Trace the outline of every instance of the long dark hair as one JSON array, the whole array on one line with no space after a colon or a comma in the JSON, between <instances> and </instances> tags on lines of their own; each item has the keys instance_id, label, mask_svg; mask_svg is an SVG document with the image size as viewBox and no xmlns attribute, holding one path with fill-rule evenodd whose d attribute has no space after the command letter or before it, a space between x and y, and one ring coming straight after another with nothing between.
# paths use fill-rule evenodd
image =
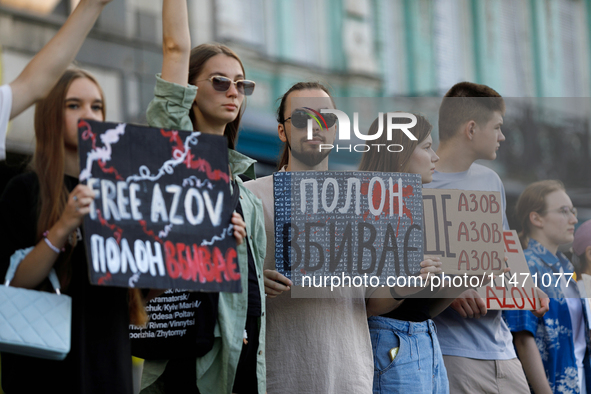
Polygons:
<instances>
[{"instance_id":1,"label":"long dark hair","mask_svg":"<svg viewBox=\"0 0 591 394\"><path fill-rule=\"evenodd\" d=\"M189 83L194 84L202 70L206 62L211 58L219 54L223 54L237 60L241 67L244 76L246 76L243 64L237 54L225 45L214 43L208 43L197 46L191 50L189 66ZM228 148L235 149L237 141L240 122L246 106L246 96L235 120L227 124L225 128L224 135L228 141ZM194 130L198 130L198 124L192 109L190 115Z\"/></svg>"},{"instance_id":2,"label":"long dark hair","mask_svg":"<svg viewBox=\"0 0 591 394\"><path fill-rule=\"evenodd\" d=\"M336 106L328 89L328 88L319 82L298 82L288 89L283 96L279 99L280 103L277 112L276 118L278 123L283 124L285 121L285 113L286 102L289 94L295 91L308 90L322 90L330 97L334 107L336 108ZM281 153L277 168L280 169L287 165L289 161L289 144L285 143Z\"/></svg>"}]
</instances>

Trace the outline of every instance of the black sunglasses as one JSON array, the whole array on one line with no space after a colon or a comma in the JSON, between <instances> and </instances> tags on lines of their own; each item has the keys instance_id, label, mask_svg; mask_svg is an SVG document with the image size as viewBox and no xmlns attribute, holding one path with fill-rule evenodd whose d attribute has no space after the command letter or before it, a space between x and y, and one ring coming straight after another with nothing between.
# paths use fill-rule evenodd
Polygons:
<instances>
[{"instance_id":1,"label":"black sunglasses","mask_svg":"<svg viewBox=\"0 0 591 394\"><path fill-rule=\"evenodd\" d=\"M253 92L255 87L255 82L248 80L241 80L233 81L232 79L222 76L214 76L206 79L212 83L214 90L218 91L223 92L227 91L230 87L232 83L236 85L238 92L246 96L250 96ZM204 80L200 80L199 82Z\"/></svg>"},{"instance_id":2,"label":"black sunglasses","mask_svg":"<svg viewBox=\"0 0 591 394\"><path fill-rule=\"evenodd\" d=\"M306 128L307 126L308 119L312 119L314 122L319 121L321 125L330 128L335 125L337 120L337 116L331 113L319 114L314 115L304 110L300 109L297 109L292 112L291 116L285 119L284 122L290 120L293 126L297 128Z\"/></svg>"}]
</instances>

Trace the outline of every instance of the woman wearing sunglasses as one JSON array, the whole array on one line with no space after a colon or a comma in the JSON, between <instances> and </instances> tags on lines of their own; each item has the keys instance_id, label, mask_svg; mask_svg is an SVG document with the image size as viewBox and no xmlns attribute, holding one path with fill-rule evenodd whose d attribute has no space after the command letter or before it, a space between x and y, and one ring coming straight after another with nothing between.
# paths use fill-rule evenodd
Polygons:
<instances>
[{"instance_id":1,"label":"woman wearing sunglasses","mask_svg":"<svg viewBox=\"0 0 591 394\"><path fill-rule=\"evenodd\" d=\"M535 393L591 393L591 381L589 357L589 339L585 327L587 327L582 301L574 278L572 279L573 267L569 260L558 250L559 246L573 243L577 213L561 182L554 180L546 180L531 184L523 191L517 203L516 210L517 217L522 227L520 238L525 250L525 254L532 277L550 298L550 308L543 318L536 317L529 311L505 311L504 316L513 334L515 347L530 385Z\"/></svg>"},{"instance_id":2,"label":"woman wearing sunglasses","mask_svg":"<svg viewBox=\"0 0 591 394\"><path fill-rule=\"evenodd\" d=\"M240 197L237 211L242 214L248 239L237 247L242 286L242 293L219 293L218 313L213 348L202 357L189 354L182 360L145 361L142 385L145 393L265 393L265 308L262 272L266 243L261 202L244 187L238 175L245 174L254 179L254 161L234 150L245 97L253 92L255 83L245 79L244 68L238 56L226 46L215 44L203 44L191 50L186 0L163 0L163 63L161 76L157 76L154 100L150 103L147 113L148 122L153 126L181 130L197 130L201 132L227 137L231 177L236 180L239 187Z\"/></svg>"}]
</instances>

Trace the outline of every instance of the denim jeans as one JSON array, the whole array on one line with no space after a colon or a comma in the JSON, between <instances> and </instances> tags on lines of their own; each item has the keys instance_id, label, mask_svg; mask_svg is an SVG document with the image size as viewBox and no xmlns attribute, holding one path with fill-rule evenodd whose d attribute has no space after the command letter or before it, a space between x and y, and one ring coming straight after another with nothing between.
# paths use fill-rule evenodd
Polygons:
<instances>
[{"instance_id":1,"label":"denim jeans","mask_svg":"<svg viewBox=\"0 0 591 394\"><path fill-rule=\"evenodd\" d=\"M374 370L373 393L402 393L425 394L429 393L444 394L449 394L449 385L446 371L436 333L435 323L431 320L419 323L403 321L384 317L369 317L368 322L370 331L374 361ZM393 360L391 359L390 350L396 347L400 349Z\"/></svg>"}]
</instances>

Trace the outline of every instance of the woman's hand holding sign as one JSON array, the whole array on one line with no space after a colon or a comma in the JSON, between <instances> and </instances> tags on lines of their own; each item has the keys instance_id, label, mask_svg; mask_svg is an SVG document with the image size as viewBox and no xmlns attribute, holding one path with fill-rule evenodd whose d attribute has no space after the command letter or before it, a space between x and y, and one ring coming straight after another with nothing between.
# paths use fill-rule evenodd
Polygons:
<instances>
[{"instance_id":1,"label":"woman's hand holding sign","mask_svg":"<svg viewBox=\"0 0 591 394\"><path fill-rule=\"evenodd\" d=\"M234 228L233 234L236 239L237 245L241 245L243 241L246 236L246 225L242 218L242 217L239 213L235 212L234 212L232 216L231 223L233 224Z\"/></svg>"},{"instance_id":2,"label":"woman's hand holding sign","mask_svg":"<svg viewBox=\"0 0 591 394\"><path fill-rule=\"evenodd\" d=\"M442 268L441 267L442 263L440 257L436 256L424 255L425 260L420 263L421 268L419 276L424 280L428 280L431 276L436 275L442 272ZM424 284L426 286L428 282Z\"/></svg>"},{"instance_id":3,"label":"woman's hand holding sign","mask_svg":"<svg viewBox=\"0 0 591 394\"><path fill-rule=\"evenodd\" d=\"M63 213L58 222L68 234L73 231L82 224L84 216L90 212L90 207L95 197L95 192L87 186L79 183L72 191L69 195L66 206Z\"/></svg>"},{"instance_id":4,"label":"woman's hand holding sign","mask_svg":"<svg viewBox=\"0 0 591 394\"><path fill-rule=\"evenodd\" d=\"M423 260L420 264L421 268L419 276L421 280L416 279L415 283L419 286L387 287L377 288L367 300L366 307L368 316L378 316L389 312L397 308L403 301L398 299L408 297L420 292L428 287L430 277L442 273L440 257L425 255Z\"/></svg>"},{"instance_id":5,"label":"woman's hand holding sign","mask_svg":"<svg viewBox=\"0 0 591 394\"><path fill-rule=\"evenodd\" d=\"M91 204L95 196L95 192L85 185L79 184L72 191L69 195L66 206L59 220L49 229L43 233L43 238L36 246L23 260L20 264L11 284L17 287L34 288L37 286L47 277L57 258L64 249L64 245L68 242L69 235L78 228L81 224L85 215L89 213Z\"/></svg>"},{"instance_id":6,"label":"woman's hand holding sign","mask_svg":"<svg viewBox=\"0 0 591 394\"><path fill-rule=\"evenodd\" d=\"M420 264L421 268L419 276L422 280L415 282L418 286L413 286L395 287L394 293L400 298L406 297L415 294L429 286L430 278L441 273L442 269L441 267L442 263L440 257L431 255L425 255L423 260ZM407 282L411 284L411 281Z\"/></svg>"}]
</instances>

